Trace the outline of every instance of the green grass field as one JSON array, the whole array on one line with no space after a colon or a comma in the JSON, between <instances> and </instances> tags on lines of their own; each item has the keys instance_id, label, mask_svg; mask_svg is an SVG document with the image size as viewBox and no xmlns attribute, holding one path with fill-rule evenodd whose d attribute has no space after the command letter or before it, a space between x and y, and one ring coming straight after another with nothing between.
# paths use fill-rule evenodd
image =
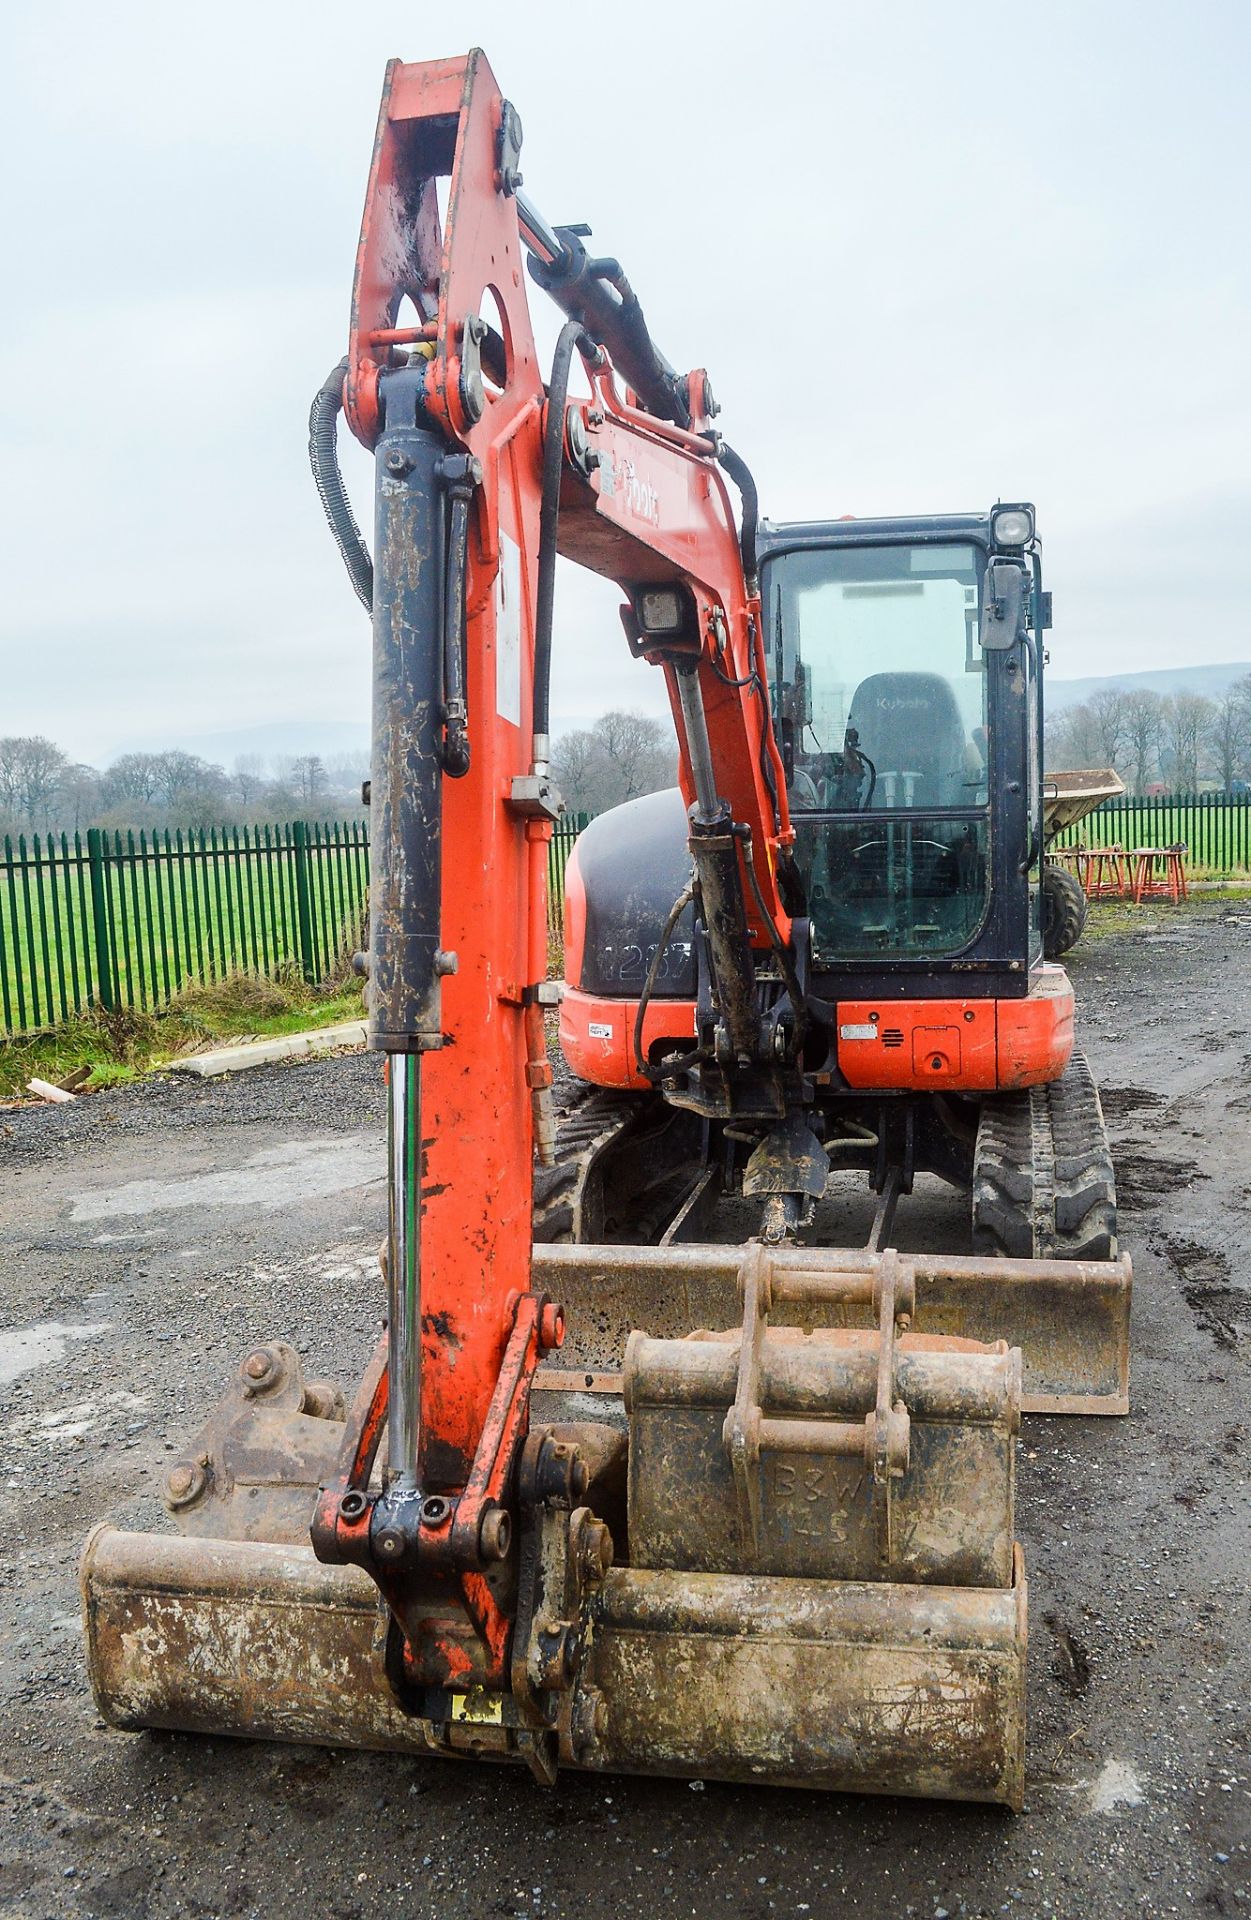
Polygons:
<instances>
[{"instance_id":1,"label":"green grass field","mask_svg":"<svg viewBox=\"0 0 1251 1920\"><path fill-rule=\"evenodd\" d=\"M95 1007L153 1009L170 1002L188 982L210 983L239 973L324 979L341 969L342 958L359 944L367 883L367 849L362 838L330 837L322 842L269 833L232 834L228 845L213 836L187 836L191 844L151 845L145 836L110 836L93 861L86 846L32 841L24 850L10 842L0 863L0 1032L23 1033L48 1028Z\"/></svg>"},{"instance_id":2,"label":"green grass field","mask_svg":"<svg viewBox=\"0 0 1251 1920\"><path fill-rule=\"evenodd\" d=\"M368 887L368 843L364 823L300 825L295 827L230 829L204 834L113 834L0 843L0 1035L46 1031L100 1006L152 1010L167 1004L190 982L210 983L242 974L320 982L341 973L345 959L365 942L364 918ZM549 931L559 936L564 866L584 815L560 821L549 858Z\"/></svg>"},{"instance_id":3,"label":"green grass field","mask_svg":"<svg viewBox=\"0 0 1251 1920\"><path fill-rule=\"evenodd\" d=\"M1080 845L1095 848L1118 845L1128 852L1141 847L1165 847L1180 843L1187 847L1186 869L1197 878L1214 878L1251 871L1251 798L1184 800L1163 796L1136 799L1102 808L1059 835L1054 845L1057 850Z\"/></svg>"},{"instance_id":4,"label":"green grass field","mask_svg":"<svg viewBox=\"0 0 1251 1920\"><path fill-rule=\"evenodd\" d=\"M309 988L301 980L273 981L250 975L235 975L214 984L187 986L169 1005L153 1012L124 1008L112 1012L96 1009L43 1033L5 1040L0 1037L0 1100L21 1097L32 1077L58 1085L85 1073L76 1090L89 1091L129 1081L213 1043L296 1032L363 1017L363 984L355 979L331 981L325 988Z\"/></svg>"}]
</instances>

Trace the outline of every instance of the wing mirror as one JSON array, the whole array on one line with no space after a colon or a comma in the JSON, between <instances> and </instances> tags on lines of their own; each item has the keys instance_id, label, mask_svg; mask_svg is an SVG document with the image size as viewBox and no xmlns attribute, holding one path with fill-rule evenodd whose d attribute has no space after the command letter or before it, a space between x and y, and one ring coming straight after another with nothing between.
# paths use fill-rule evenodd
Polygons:
<instances>
[{"instance_id":1,"label":"wing mirror","mask_svg":"<svg viewBox=\"0 0 1251 1920\"><path fill-rule=\"evenodd\" d=\"M1005 558L990 561L986 574L979 638L981 647L989 651L1007 651L1014 645L1023 622L1026 576L1024 569L1014 562Z\"/></svg>"}]
</instances>

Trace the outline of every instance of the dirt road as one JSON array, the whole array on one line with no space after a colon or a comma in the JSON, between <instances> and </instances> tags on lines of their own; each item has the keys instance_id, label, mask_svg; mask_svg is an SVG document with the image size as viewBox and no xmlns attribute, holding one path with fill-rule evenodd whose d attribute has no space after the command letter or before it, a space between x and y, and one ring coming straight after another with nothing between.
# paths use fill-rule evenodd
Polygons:
<instances>
[{"instance_id":1,"label":"dirt road","mask_svg":"<svg viewBox=\"0 0 1251 1920\"><path fill-rule=\"evenodd\" d=\"M1019 1522L1032 1588L1027 1811L1016 1819L989 1810L571 1776L546 1793L521 1775L376 1756L110 1733L96 1722L80 1664L75 1569L80 1542L98 1517L165 1525L155 1493L164 1468L254 1338L287 1333L320 1371L350 1381L366 1359L380 1308L373 1254L382 1234L385 1195L376 1063L357 1058L255 1072L230 1085L153 1084L56 1109L0 1114L0 1700L0 1913L22 1916L325 1916L327 1920L480 1916L745 1915L1104 1916L1251 1912L1251 1527L1245 1484L1251 1453L1251 916L1211 907L1084 943L1073 957L1085 1044L1105 1096L1120 1168L1123 1243L1134 1253L1133 1412L1126 1421L1027 1420L1021 1448ZM941 1195L900 1216L910 1241L952 1229L954 1200Z\"/></svg>"}]
</instances>

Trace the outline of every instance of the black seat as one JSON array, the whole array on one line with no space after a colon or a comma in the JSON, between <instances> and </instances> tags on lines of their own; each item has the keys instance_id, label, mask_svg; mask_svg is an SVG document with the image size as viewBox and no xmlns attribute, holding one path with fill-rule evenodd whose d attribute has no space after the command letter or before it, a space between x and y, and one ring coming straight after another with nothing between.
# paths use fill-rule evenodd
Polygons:
<instances>
[{"instance_id":1,"label":"black seat","mask_svg":"<svg viewBox=\"0 0 1251 1920\"><path fill-rule=\"evenodd\" d=\"M955 694L947 680L939 674L924 672L890 672L871 675L856 688L846 724L858 730L860 748L876 766L878 779L873 806L888 804L884 775L914 774L911 790L913 808L961 806L971 797L966 791L967 740ZM893 805L903 805L907 789L901 778L894 786Z\"/></svg>"}]
</instances>

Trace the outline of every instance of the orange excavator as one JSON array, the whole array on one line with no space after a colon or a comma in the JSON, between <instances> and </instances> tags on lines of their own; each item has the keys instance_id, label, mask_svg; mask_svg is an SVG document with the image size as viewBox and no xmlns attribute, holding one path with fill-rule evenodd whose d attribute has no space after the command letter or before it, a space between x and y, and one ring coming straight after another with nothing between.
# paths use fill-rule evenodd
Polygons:
<instances>
[{"instance_id":1,"label":"orange excavator","mask_svg":"<svg viewBox=\"0 0 1251 1920\"><path fill-rule=\"evenodd\" d=\"M749 470L721 437L706 373L678 375L656 347L622 266L586 250L586 228L549 226L520 189L521 121L479 53L387 70L357 259L348 354L314 402L310 445L321 498L373 630L369 1043L385 1057L389 1193L383 1335L351 1401L277 1337L258 1344L165 1483L176 1534L96 1528L82 1560L88 1668L107 1722L517 1761L548 1783L562 1766L1022 1803L1026 1589L1014 1527L1014 1444L1022 1409L1125 1410L1129 1262L1115 1251L1110 1195L1095 1178L1081 1244L1064 1240L1062 1195L1091 1160L1094 1090L1057 1104L1072 1043L1072 992L1038 952L1040 579L1032 509L1015 505L950 524L762 526ZM546 969L547 850L561 803L550 776L548 722L554 570L559 552L621 584L627 646L664 675L680 744L680 789L585 834L569 890L563 1037L575 1068L600 1086L557 1134L546 1026L561 993ZM975 1251L903 1255L890 1242L895 1202L925 1168L974 1181ZM830 1165L865 1164L880 1199L867 1246L818 1245ZM339 411L376 461L373 555L354 522L334 454ZM567 315L545 384L531 335L527 276ZM747 1237L702 1231L726 1196L750 1206Z\"/></svg>"}]
</instances>

